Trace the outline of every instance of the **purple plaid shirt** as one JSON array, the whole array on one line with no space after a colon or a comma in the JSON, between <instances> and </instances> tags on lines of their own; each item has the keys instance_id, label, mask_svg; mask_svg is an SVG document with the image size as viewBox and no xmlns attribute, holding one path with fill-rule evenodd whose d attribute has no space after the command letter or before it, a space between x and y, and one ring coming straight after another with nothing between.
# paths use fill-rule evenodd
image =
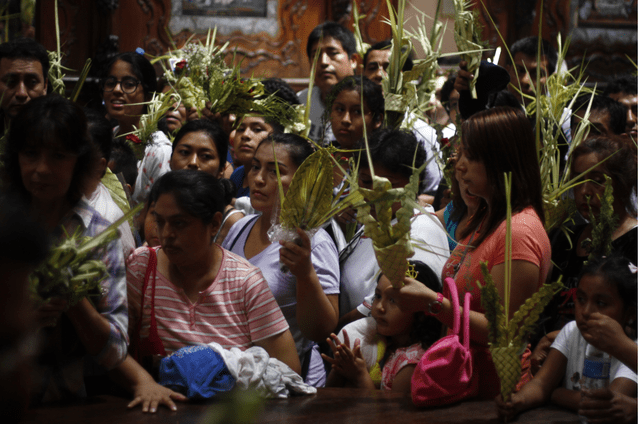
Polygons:
<instances>
[{"instance_id":1,"label":"purple plaid shirt","mask_svg":"<svg viewBox=\"0 0 640 424\"><path fill-rule=\"evenodd\" d=\"M49 356L39 361L43 366L40 393L34 393L35 401L45 402L68 398L85 396L84 379L86 365L84 359L86 355L69 321L63 316L57 328L43 329L46 342L45 352ZM104 294L90 299L98 312L109 321L111 329L109 339L101 351L96 356L88 356L94 364L87 367L93 372L96 364L109 370L120 364L127 356L128 336L128 318L125 264L121 240L117 239L111 242L100 259L106 263L109 276L101 282ZM95 237L111 225L82 199L62 220L61 224L70 235L80 226L84 229L83 236ZM59 226L54 235L58 239L64 236Z\"/></svg>"}]
</instances>

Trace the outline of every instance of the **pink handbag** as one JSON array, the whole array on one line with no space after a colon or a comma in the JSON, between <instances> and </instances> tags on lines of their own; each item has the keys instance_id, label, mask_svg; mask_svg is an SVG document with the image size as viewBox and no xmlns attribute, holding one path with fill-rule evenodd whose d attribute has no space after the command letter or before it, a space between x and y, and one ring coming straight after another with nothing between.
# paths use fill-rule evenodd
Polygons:
<instances>
[{"instance_id":1,"label":"pink handbag","mask_svg":"<svg viewBox=\"0 0 640 424\"><path fill-rule=\"evenodd\" d=\"M460 342L460 312L457 288L453 279L447 277L445 281L449 288L454 314L453 334L444 337L436 342L426 351L417 365L412 376L411 389L413 403L417 406L436 406L450 404L465 399L473 397L478 394L478 377L473 372L473 362L472 353L469 348L469 314L471 294L467 292L464 299L463 342Z\"/></svg>"}]
</instances>

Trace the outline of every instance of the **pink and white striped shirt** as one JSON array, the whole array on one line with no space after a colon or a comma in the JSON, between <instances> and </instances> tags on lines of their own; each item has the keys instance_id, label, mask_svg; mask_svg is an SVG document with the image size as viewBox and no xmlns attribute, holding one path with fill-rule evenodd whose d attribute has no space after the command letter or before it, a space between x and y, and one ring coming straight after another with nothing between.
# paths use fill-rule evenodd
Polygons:
<instances>
[{"instance_id":1,"label":"pink and white striped shirt","mask_svg":"<svg viewBox=\"0 0 640 424\"><path fill-rule=\"evenodd\" d=\"M181 288L177 287L157 270L156 275L155 298L155 312L158 334L164 345L165 351L169 354L185 346L217 342L224 348L238 347L243 350L249 348L256 342L281 333L288 329L288 325L259 269L244 259L222 248L223 256L218 274L210 286L202 292L196 302L192 303ZM129 307L129 332L136 331L140 314L140 299L149 257L149 248L143 247L136 250L127 260L127 280ZM151 297L151 283L145 291L144 312L142 317L141 338L148 337L150 325Z\"/></svg>"}]
</instances>

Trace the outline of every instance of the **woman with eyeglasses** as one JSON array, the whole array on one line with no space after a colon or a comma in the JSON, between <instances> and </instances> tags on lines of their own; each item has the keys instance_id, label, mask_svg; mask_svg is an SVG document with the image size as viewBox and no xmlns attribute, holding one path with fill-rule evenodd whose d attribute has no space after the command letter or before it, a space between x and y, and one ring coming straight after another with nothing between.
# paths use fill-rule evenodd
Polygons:
<instances>
[{"instance_id":1,"label":"woman with eyeglasses","mask_svg":"<svg viewBox=\"0 0 640 424\"><path fill-rule=\"evenodd\" d=\"M101 82L102 94L108 118L116 120L118 125L114 130L114 136L119 137L126 136L139 126L140 118L147 111L144 102L150 101L153 94L157 89L156 72L150 62L141 54L134 52L126 52L116 55L107 66ZM169 163L172 152L172 146L170 140L160 131L156 131L145 149L144 156L138 164L138 174L134 188L133 201L137 203L145 201L154 181L170 170ZM132 142L147 142L133 139Z\"/></svg>"}]
</instances>

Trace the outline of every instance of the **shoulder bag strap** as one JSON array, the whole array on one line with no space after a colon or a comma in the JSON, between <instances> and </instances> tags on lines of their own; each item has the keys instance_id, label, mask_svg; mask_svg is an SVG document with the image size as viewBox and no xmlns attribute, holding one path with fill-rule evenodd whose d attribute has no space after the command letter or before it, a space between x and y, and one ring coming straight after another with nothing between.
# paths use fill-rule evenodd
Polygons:
<instances>
[{"instance_id":1,"label":"shoulder bag strap","mask_svg":"<svg viewBox=\"0 0 640 424\"><path fill-rule=\"evenodd\" d=\"M471 292L466 292L465 295L463 313L463 343L465 350L469 351L470 345L470 304L472 296Z\"/></svg>"},{"instance_id":2,"label":"shoulder bag strap","mask_svg":"<svg viewBox=\"0 0 640 424\"><path fill-rule=\"evenodd\" d=\"M140 315L136 328L137 332L136 337L137 341L137 345L133 355L135 360L139 360L140 342L140 335L142 323L142 319L144 311L145 297L146 290L149 284L151 274L153 274L153 285L155 288L155 280L157 264L157 259L155 251L153 248L149 247L149 258L145 275L141 292L140 311ZM154 306L154 296L152 296L152 309Z\"/></svg>"},{"instance_id":3,"label":"shoulder bag strap","mask_svg":"<svg viewBox=\"0 0 640 424\"><path fill-rule=\"evenodd\" d=\"M453 306L453 333L459 336L460 330L460 307L458 294L457 287L454 280L448 276L445 281L449 288L450 296L450 300Z\"/></svg>"},{"instance_id":4,"label":"shoulder bag strap","mask_svg":"<svg viewBox=\"0 0 640 424\"><path fill-rule=\"evenodd\" d=\"M241 236L245 231L249 225L259 217L259 216L256 217L247 221L247 222L242 228L239 232L234 239L232 243L227 250L232 251L237 242Z\"/></svg>"}]
</instances>

